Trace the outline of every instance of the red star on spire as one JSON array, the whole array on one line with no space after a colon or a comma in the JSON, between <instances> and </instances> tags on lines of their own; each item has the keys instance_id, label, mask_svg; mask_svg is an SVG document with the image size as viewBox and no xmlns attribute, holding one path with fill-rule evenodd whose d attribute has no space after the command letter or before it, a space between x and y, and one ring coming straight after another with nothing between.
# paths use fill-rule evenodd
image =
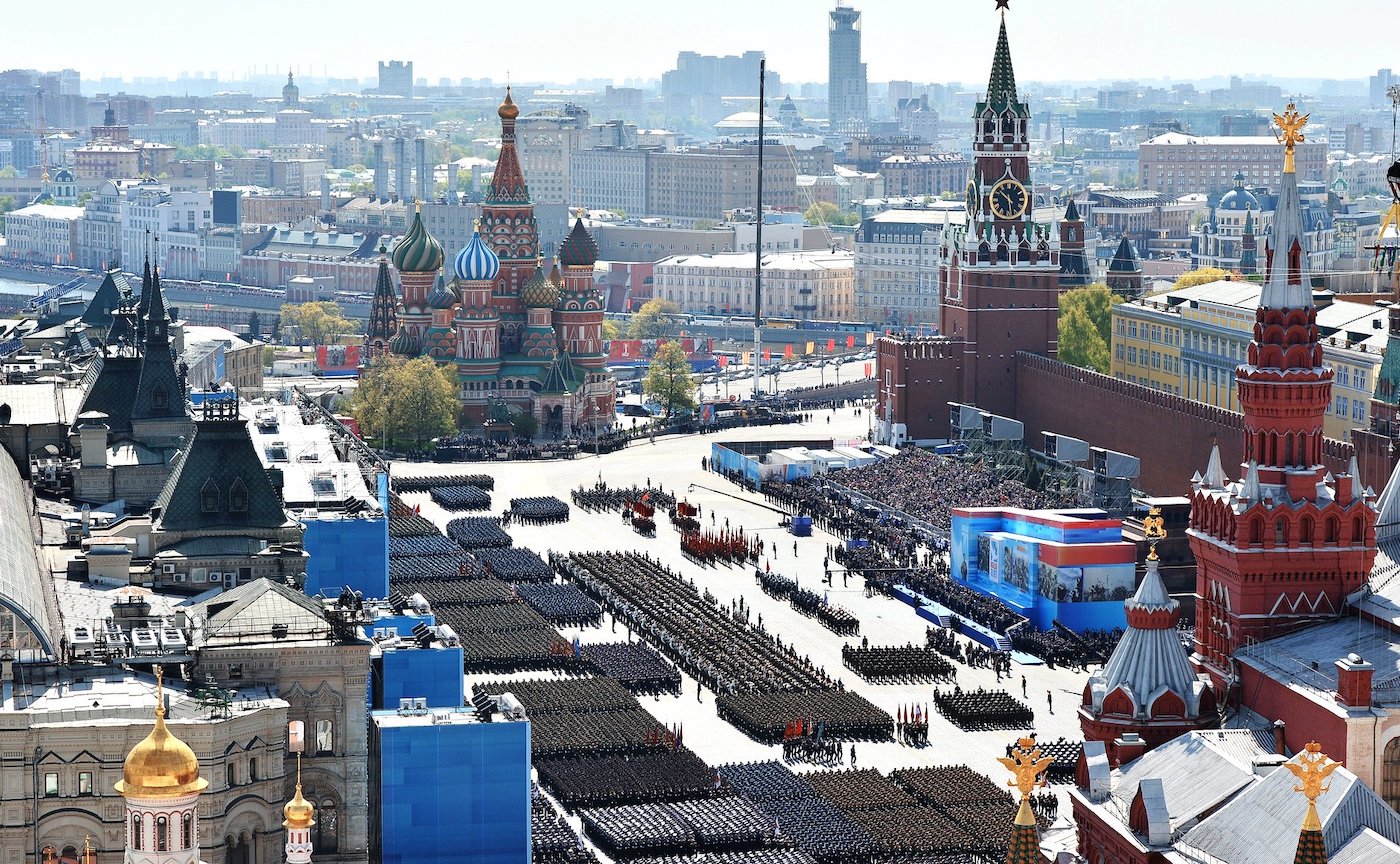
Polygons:
<instances>
[{"instance_id":1,"label":"red star on spire","mask_svg":"<svg viewBox=\"0 0 1400 864\"><path fill-rule=\"evenodd\" d=\"M995 0L996 4L996 8L1000 10L1009 11L1009 4L1010 0Z\"/></svg>"}]
</instances>

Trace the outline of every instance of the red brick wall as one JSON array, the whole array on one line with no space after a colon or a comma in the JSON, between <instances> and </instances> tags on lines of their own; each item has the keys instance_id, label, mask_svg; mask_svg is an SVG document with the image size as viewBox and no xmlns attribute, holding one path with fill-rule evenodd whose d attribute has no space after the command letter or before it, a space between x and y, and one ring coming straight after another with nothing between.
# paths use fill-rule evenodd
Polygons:
<instances>
[{"instance_id":1,"label":"red brick wall","mask_svg":"<svg viewBox=\"0 0 1400 864\"><path fill-rule=\"evenodd\" d=\"M1043 357L1021 352L1016 363L1016 418L1024 423L1029 444L1038 449L1042 432L1048 431L1080 438L1094 445L1140 457L1143 472L1136 486L1153 495L1188 495L1191 475L1205 468L1215 432L1227 475L1237 479L1243 454L1243 415L1151 389ZM1324 442L1324 463L1334 473L1346 470L1353 447L1331 439Z\"/></svg>"},{"instance_id":2,"label":"red brick wall","mask_svg":"<svg viewBox=\"0 0 1400 864\"><path fill-rule=\"evenodd\" d=\"M1291 753L1301 752L1309 741L1316 740L1321 746L1322 752L1337 761L1345 763L1347 750L1347 727L1344 719L1245 663L1240 664L1242 702L1269 720L1286 718L1285 743Z\"/></svg>"}]
</instances>

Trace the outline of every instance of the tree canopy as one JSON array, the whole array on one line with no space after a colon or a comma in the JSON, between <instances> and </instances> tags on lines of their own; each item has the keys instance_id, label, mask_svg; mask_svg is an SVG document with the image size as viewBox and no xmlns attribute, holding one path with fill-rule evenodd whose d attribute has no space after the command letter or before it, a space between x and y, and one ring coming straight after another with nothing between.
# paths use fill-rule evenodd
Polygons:
<instances>
[{"instance_id":1,"label":"tree canopy","mask_svg":"<svg viewBox=\"0 0 1400 864\"><path fill-rule=\"evenodd\" d=\"M1068 291L1059 297L1059 342L1058 357L1065 362L1105 373L1110 372L1111 319L1112 307L1121 300L1105 285L1100 283Z\"/></svg>"},{"instance_id":2,"label":"tree canopy","mask_svg":"<svg viewBox=\"0 0 1400 864\"><path fill-rule=\"evenodd\" d=\"M372 366L364 371L349 405L349 413L358 420L364 440L391 448L407 445L420 450L432 439L453 432L459 404L457 384L449 370L428 358L407 359L386 355L376 359Z\"/></svg>"},{"instance_id":3,"label":"tree canopy","mask_svg":"<svg viewBox=\"0 0 1400 864\"><path fill-rule=\"evenodd\" d=\"M629 327L629 337L636 339L653 339L673 335L677 332L677 325L671 317L680 313L680 307L674 302L661 298L653 298L641 306L631 319Z\"/></svg>"},{"instance_id":4,"label":"tree canopy","mask_svg":"<svg viewBox=\"0 0 1400 864\"><path fill-rule=\"evenodd\" d=\"M663 406L666 416L670 418L676 410L693 410L696 406L696 385L691 376L692 370L683 346L679 341L669 341L657 349L643 382L643 391Z\"/></svg>"},{"instance_id":5,"label":"tree canopy","mask_svg":"<svg viewBox=\"0 0 1400 864\"><path fill-rule=\"evenodd\" d=\"M309 340L313 346L334 344L342 334L353 333L358 329L357 323L343 315L338 304L330 301L314 301L296 304L292 303L283 304L280 310L280 322L282 328L292 327L297 329L299 344Z\"/></svg>"},{"instance_id":6,"label":"tree canopy","mask_svg":"<svg viewBox=\"0 0 1400 864\"><path fill-rule=\"evenodd\" d=\"M1174 283L1173 290L1182 289L1225 279L1231 276L1230 272L1217 267L1203 267L1182 273Z\"/></svg>"},{"instance_id":7,"label":"tree canopy","mask_svg":"<svg viewBox=\"0 0 1400 864\"><path fill-rule=\"evenodd\" d=\"M813 203L805 212L804 216L807 222L812 225L838 225L847 226L859 223L859 217L855 214L842 212L836 204L824 201Z\"/></svg>"}]
</instances>

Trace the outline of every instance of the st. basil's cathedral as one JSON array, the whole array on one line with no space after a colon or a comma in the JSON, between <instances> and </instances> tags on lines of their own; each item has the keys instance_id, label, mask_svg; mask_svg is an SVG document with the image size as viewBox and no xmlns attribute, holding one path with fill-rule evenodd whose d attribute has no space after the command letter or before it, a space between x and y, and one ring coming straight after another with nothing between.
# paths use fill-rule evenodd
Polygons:
<instances>
[{"instance_id":1,"label":"st. basil's cathedral","mask_svg":"<svg viewBox=\"0 0 1400 864\"><path fill-rule=\"evenodd\" d=\"M548 271L539 251L539 232L516 148L515 124L519 111L508 90L497 112L502 124L502 144L496 167L472 240L450 261L451 280L444 278L445 252L416 213L408 231L381 261L362 357L366 364L387 353L407 358L424 356L455 366L465 424L480 427L490 421L508 421L519 411L534 416L543 435L563 435L606 431L615 423L615 380L605 369L602 298L594 286L593 268L598 256L596 243L578 219ZM396 295L389 265L398 273L401 293Z\"/></svg>"}]
</instances>

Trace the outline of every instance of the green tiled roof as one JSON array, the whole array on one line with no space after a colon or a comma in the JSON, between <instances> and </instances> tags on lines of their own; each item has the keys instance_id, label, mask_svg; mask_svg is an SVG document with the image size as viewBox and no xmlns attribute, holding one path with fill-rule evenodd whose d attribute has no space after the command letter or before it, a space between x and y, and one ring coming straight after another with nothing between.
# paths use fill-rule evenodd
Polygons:
<instances>
[{"instance_id":1,"label":"green tiled roof","mask_svg":"<svg viewBox=\"0 0 1400 864\"><path fill-rule=\"evenodd\" d=\"M156 502L159 509L158 524L163 531L176 531L222 528L279 528L289 521L280 499L258 457L244 420L236 418L230 419L199 420L188 450L179 461ZM234 499L242 499L247 502L240 508Z\"/></svg>"}]
</instances>

